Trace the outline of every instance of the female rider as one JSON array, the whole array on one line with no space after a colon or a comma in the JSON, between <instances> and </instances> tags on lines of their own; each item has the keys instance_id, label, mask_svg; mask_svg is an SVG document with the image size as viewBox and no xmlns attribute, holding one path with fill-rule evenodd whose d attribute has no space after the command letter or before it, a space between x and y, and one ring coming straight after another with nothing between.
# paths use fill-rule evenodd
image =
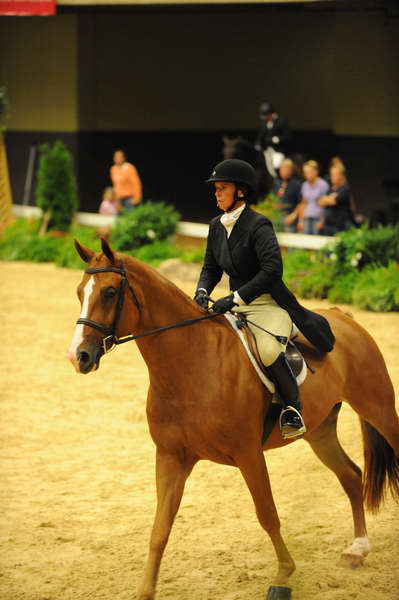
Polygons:
<instances>
[{"instance_id":1,"label":"female rider","mask_svg":"<svg viewBox=\"0 0 399 600\"><path fill-rule=\"evenodd\" d=\"M301 307L282 282L282 263L280 249L271 222L264 216L250 209L247 202L254 197L256 188L256 173L250 164L237 159L229 159L218 164L207 182L214 184L217 206L225 213L211 220L205 258L194 300L204 309L208 308L208 298L225 271L230 277L230 294L216 301L213 305L214 312L224 313L231 310L242 313L255 323L274 334L288 339L292 329L292 321L290 315L312 343L323 351L332 350L334 338L325 319ZM285 439L301 435L307 431L300 412L301 408L297 383L285 356L286 345L267 332L249 324L256 338L261 358L275 384L278 395L284 406L280 421L282 434Z\"/></svg>"}]
</instances>

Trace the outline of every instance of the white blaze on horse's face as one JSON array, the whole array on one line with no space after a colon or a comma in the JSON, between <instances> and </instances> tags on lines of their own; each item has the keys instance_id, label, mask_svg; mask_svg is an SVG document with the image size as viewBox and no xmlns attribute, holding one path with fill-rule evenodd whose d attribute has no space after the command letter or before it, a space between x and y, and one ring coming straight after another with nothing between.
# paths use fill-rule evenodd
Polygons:
<instances>
[{"instance_id":1,"label":"white blaze on horse's face","mask_svg":"<svg viewBox=\"0 0 399 600\"><path fill-rule=\"evenodd\" d=\"M79 365L76 354L78 347L82 343L83 339L83 332L84 324L77 324L74 333L70 347L67 355L70 360L74 366L76 371L80 373ZM83 292L83 298L82 307L81 311L80 318L88 318L89 302L94 286L94 278L95 277L91 276L85 286Z\"/></svg>"}]
</instances>

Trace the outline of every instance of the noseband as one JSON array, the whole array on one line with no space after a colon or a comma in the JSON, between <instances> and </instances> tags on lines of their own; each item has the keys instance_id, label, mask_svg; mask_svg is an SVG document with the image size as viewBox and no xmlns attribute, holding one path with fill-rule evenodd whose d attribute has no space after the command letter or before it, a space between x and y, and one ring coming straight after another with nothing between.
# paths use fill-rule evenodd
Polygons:
<instances>
[{"instance_id":1,"label":"noseband","mask_svg":"<svg viewBox=\"0 0 399 600\"><path fill-rule=\"evenodd\" d=\"M127 280L126 274L123 261L120 268L114 267L105 267L89 268L85 270L85 274L110 273L118 273L121 277L121 283L119 287L114 319L112 325L110 326L85 318L79 318L76 323L84 325L94 328L104 334L102 341L102 347L104 354L110 352L118 343L122 343L123 338L118 338L116 333L123 309L124 303L126 284L127 284L132 294L133 299L140 313L140 305L133 288Z\"/></svg>"}]
</instances>

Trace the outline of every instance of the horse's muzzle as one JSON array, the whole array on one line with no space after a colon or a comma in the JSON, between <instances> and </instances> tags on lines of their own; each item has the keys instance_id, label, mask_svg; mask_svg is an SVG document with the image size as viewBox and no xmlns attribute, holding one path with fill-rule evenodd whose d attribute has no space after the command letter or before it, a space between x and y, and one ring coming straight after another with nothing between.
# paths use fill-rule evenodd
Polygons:
<instances>
[{"instance_id":1,"label":"horse's muzzle","mask_svg":"<svg viewBox=\"0 0 399 600\"><path fill-rule=\"evenodd\" d=\"M83 341L79 346L76 351L68 354L68 356L75 368L77 372L84 374L89 373L98 369L100 360L103 353L101 345L98 340L94 341Z\"/></svg>"}]
</instances>

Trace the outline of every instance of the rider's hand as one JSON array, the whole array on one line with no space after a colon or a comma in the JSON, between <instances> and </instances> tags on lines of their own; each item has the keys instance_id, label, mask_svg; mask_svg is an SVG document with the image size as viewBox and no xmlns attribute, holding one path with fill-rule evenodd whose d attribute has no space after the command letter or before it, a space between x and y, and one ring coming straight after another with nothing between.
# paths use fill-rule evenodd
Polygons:
<instances>
[{"instance_id":1,"label":"rider's hand","mask_svg":"<svg viewBox=\"0 0 399 600\"><path fill-rule=\"evenodd\" d=\"M207 292L203 289L200 289L196 291L194 298L195 302L202 308L206 310L208 309L208 307L209 301Z\"/></svg>"},{"instance_id":2,"label":"rider's hand","mask_svg":"<svg viewBox=\"0 0 399 600\"><path fill-rule=\"evenodd\" d=\"M214 312L216 312L222 314L233 309L233 307L238 305L234 300L233 294L228 295L230 296L223 297L219 299L214 303L212 308Z\"/></svg>"}]
</instances>

